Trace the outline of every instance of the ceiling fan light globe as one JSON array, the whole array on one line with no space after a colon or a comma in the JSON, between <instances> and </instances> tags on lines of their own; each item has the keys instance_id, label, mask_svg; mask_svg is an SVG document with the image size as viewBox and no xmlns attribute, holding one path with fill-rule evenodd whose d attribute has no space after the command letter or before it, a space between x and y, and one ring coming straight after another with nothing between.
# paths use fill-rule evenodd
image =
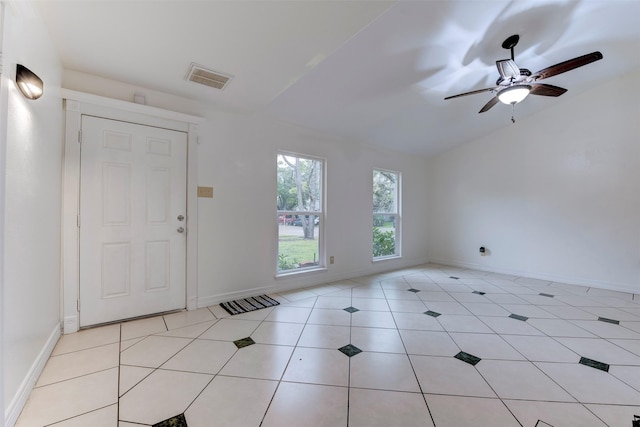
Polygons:
<instances>
[{"instance_id":1,"label":"ceiling fan light globe","mask_svg":"<svg viewBox=\"0 0 640 427\"><path fill-rule=\"evenodd\" d=\"M512 104L516 104L522 101L527 97L531 90L531 85L515 85L506 88L500 91L497 96L500 101L501 102L508 105Z\"/></svg>"}]
</instances>

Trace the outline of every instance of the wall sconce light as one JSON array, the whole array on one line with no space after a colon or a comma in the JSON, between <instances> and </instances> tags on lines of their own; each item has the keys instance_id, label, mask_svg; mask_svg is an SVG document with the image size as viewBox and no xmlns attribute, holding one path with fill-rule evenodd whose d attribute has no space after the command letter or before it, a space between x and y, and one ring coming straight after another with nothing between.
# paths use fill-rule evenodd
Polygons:
<instances>
[{"instance_id":1,"label":"wall sconce light","mask_svg":"<svg viewBox=\"0 0 640 427\"><path fill-rule=\"evenodd\" d=\"M20 64L17 64L16 73L16 82L19 89L26 98L33 100L40 98L43 93L43 82L37 75L27 68Z\"/></svg>"}]
</instances>

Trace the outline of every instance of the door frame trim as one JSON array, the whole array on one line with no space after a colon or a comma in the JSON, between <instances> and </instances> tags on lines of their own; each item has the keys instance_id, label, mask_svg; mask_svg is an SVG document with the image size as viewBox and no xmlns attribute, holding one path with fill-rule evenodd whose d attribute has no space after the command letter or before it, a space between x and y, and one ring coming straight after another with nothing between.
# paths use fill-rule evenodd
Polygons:
<instances>
[{"instance_id":1,"label":"door frame trim","mask_svg":"<svg viewBox=\"0 0 640 427\"><path fill-rule=\"evenodd\" d=\"M91 115L108 119L128 121L133 123L180 131L187 133L187 173L186 258L186 309L192 310L197 308L197 170L197 162L198 124L205 122L204 118L80 92L62 89L65 117L65 135L63 177L62 248L61 315L64 335L79 331L79 229L78 225L80 193L80 135L82 115Z\"/></svg>"}]
</instances>

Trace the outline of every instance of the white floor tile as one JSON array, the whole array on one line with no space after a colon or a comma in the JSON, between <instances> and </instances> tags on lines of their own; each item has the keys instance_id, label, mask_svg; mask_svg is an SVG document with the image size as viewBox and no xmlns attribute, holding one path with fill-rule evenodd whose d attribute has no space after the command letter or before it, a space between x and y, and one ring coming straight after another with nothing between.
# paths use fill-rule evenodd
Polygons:
<instances>
[{"instance_id":1,"label":"white floor tile","mask_svg":"<svg viewBox=\"0 0 640 427\"><path fill-rule=\"evenodd\" d=\"M352 357L350 371L350 387L415 392L420 392L417 381L407 355L386 353L379 353L363 352Z\"/></svg>"},{"instance_id":2,"label":"white floor tile","mask_svg":"<svg viewBox=\"0 0 640 427\"><path fill-rule=\"evenodd\" d=\"M491 388L478 372L475 367L467 363L452 357L412 356L410 358L423 393L442 394L464 396L487 397L497 397Z\"/></svg>"},{"instance_id":3,"label":"white floor tile","mask_svg":"<svg viewBox=\"0 0 640 427\"><path fill-rule=\"evenodd\" d=\"M209 427L215 425L230 427L242 427L259 426L278 384L278 381L272 381L220 376L216 376L185 412L185 417L189 427Z\"/></svg>"},{"instance_id":4,"label":"white floor tile","mask_svg":"<svg viewBox=\"0 0 640 427\"><path fill-rule=\"evenodd\" d=\"M170 371L161 369L155 371L123 396L120 400L120 420L133 423L154 424L180 414L184 412L187 408L212 379L213 375L200 374L185 372Z\"/></svg>"},{"instance_id":5,"label":"white floor tile","mask_svg":"<svg viewBox=\"0 0 640 427\"><path fill-rule=\"evenodd\" d=\"M352 314L352 326L360 327L389 328L395 329L396 327L394 319L390 312L364 311L359 311Z\"/></svg>"},{"instance_id":6,"label":"white floor tile","mask_svg":"<svg viewBox=\"0 0 640 427\"><path fill-rule=\"evenodd\" d=\"M609 373L590 367L579 364L568 364L540 362L535 362L538 367L579 401L583 403L595 403L629 405L638 405L640 402L640 393L622 382Z\"/></svg>"},{"instance_id":7,"label":"white floor tile","mask_svg":"<svg viewBox=\"0 0 640 427\"><path fill-rule=\"evenodd\" d=\"M307 324L304 329L297 346L305 347L309 347L333 349L338 349L350 343L350 328L346 326L318 325Z\"/></svg>"},{"instance_id":8,"label":"white floor tile","mask_svg":"<svg viewBox=\"0 0 640 427\"><path fill-rule=\"evenodd\" d=\"M167 331L167 328L164 320L162 316L154 317L131 321L125 322L121 324L121 339L124 340L146 336Z\"/></svg>"},{"instance_id":9,"label":"white floor tile","mask_svg":"<svg viewBox=\"0 0 640 427\"><path fill-rule=\"evenodd\" d=\"M351 330L351 343L363 351L383 352L392 353L399 353L406 354L405 348L398 332L396 329L372 328L365 328L353 327Z\"/></svg>"},{"instance_id":10,"label":"white floor tile","mask_svg":"<svg viewBox=\"0 0 640 427\"><path fill-rule=\"evenodd\" d=\"M392 314L398 328L398 329L436 331L443 331L443 328L436 318L426 314L424 312L420 313L404 313L396 312Z\"/></svg>"},{"instance_id":11,"label":"white floor tile","mask_svg":"<svg viewBox=\"0 0 640 427\"><path fill-rule=\"evenodd\" d=\"M506 341L498 335L494 334L455 333L450 333L451 337L462 351L484 359L520 360L526 359Z\"/></svg>"},{"instance_id":12,"label":"white floor tile","mask_svg":"<svg viewBox=\"0 0 640 427\"><path fill-rule=\"evenodd\" d=\"M569 321L561 319L534 319L536 318L527 320L528 324L536 328L548 336L557 337L581 337L588 338L595 337L595 335Z\"/></svg>"},{"instance_id":13,"label":"white floor tile","mask_svg":"<svg viewBox=\"0 0 640 427\"><path fill-rule=\"evenodd\" d=\"M165 332L157 334L155 335L162 336L176 337L189 338L197 338L217 322L217 319L212 321L208 321L189 326L182 327Z\"/></svg>"},{"instance_id":14,"label":"white floor tile","mask_svg":"<svg viewBox=\"0 0 640 427\"><path fill-rule=\"evenodd\" d=\"M49 384L112 368L119 366L119 344L115 343L102 346L54 356L49 359L35 386L40 386Z\"/></svg>"},{"instance_id":15,"label":"white floor tile","mask_svg":"<svg viewBox=\"0 0 640 427\"><path fill-rule=\"evenodd\" d=\"M191 342L191 339L184 338L170 337L150 336L121 352L120 363L126 365L156 368L168 360Z\"/></svg>"},{"instance_id":16,"label":"white floor tile","mask_svg":"<svg viewBox=\"0 0 640 427\"><path fill-rule=\"evenodd\" d=\"M575 403L543 402L511 400L505 400L504 402L524 427L535 427L539 420L540 420L552 426L569 426L592 427L607 427L602 421L595 416L581 404Z\"/></svg>"},{"instance_id":17,"label":"white floor tile","mask_svg":"<svg viewBox=\"0 0 640 427\"><path fill-rule=\"evenodd\" d=\"M632 387L638 391L640 391L640 366L624 366L614 365L609 368L609 373L628 385ZM640 405L640 401L638 404Z\"/></svg>"},{"instance_id":18,"label":"white floor tile","mask_svg":"<svg viewBox=\"0 0 640 427\"><path fill-rule=\"evenodd\" d=\"M115 404L81 415L80 415L58 423L52 424L51 427L85 427L89 426L94 427L112 427L117 425L118 421L118 406Z\"/></svg>"},{"instance_id":19,"label":"white floor tile","mask_svg":"<svg viewBox=\"0 0 640 427\"><path fill-rule=\"evenodd\" d=\"M290 291L274 296L282 305L233 316L217 305L189 312L181 312L85 330L61 337L25 407L18 426L147 426L185 412L189 427L234 426L328 425L332 427L361 426L451 426L532 427L577 425L591 427L630 425L633 414L640 414L640 296L590 288L432 264ZM581 356L610 365L608 373L579 364ZM481 358L474 367L453 357L461 350ZM350 343L363 351L350 357L337 350ZM251 336L256 343L240 349L232 341ZM510 313L528 317L525 322L507 317ZM621 321L619 325L596 320L600 317ZM436 317L424 314L428 309L441 314ZM349 307L361 310L352 314L342 309Z\"/></svg>"},{"instance_id":20,"label":"white floor tile","mask_svg":"<svg viewBox=\"0 0 640 427\"><path fill-rule=\"evenodd\" d=\"M249 336L257 343L264 344L268 344L294 346L296 345L304 327L304 324L296 323L274 322L265 321L259 325L257 329Z\"/></svg>"},{"instance_id":21,"label":"white floor tile","mask_svg":"<svg viewBox=\"0 0 640 427\"><path fill-rule=\"evenodd\" d=\"M603 338L620 339L629 339L640 340L640 333L631 330L623 326L601 321L587 321L575 320L571 322L579 327L589 331L596 336Z\"/></svg>"},{"instance_id":22,"label":"white floor tile","mask_svg":"<svg viewBox=\"0 0 640 427\"><path fill-rule=\"evenodd\" d=\"M35 388L32 392L15 427L43 426L58 422L108 406L115 404L118 400L118 367L91 374L54 384Z\"/></svg>"},{"instance_id":23,"label":"white floor tile","mask_svg":"<svg viewBox=\"0 0 640 427\"><path fill-rule=\"evenodd\" d=\"M403 300L397 299L393 300L393 299L388 300L389 307L392 312L419 313L424 313L427 309L427 308L424 302L418 298L414 300L402 299Z\"/></svg>"},{"instance_id":24,"label":"white floor tile","mask_svg":"<svg viewBox=\"0 0 640 427\"><path fill-rule=\"evenodd\" d=\"M120 342L120 324L116 325L111 325L83 330L75 333L63 335L58 342L53 351L52 355L57 355L104 345Z\"/></svg>"},{"instance_id":25,"label":"white floor tile","mask_svg":"<svg viewBox=\"0 0 640 427\"><path fill-rule=\"evenodd\" d=\"M215 320L215 316L206 308L202 308L196 310L174 313L163 316L166 324L169 330L181 328L199 323Z\"/></svg>"},{"instance_id":26,"label":"white floor tile","mask_svg":"<svg viewBox=\"0 0 640 427\"><path fill-rule=\"evenodd\" d=\"M123 365L120 366L119 379L119 396L123 395L141 381L153 372L155 370L152 368L138 367Z\"/></svg>"},{"instance_id":27,"label":"white floor tile","mask_svg":"<svg viewBox=\"0 0 640 427\"><path fill-rule=\"evenodd\" d=\"M311 312L311 308L303 307L291 307L279 306L274 308L270 314L264 319L267 321L276 321L280 322L301 323L305 324Z\"/></svg>"},{"instance_id":28,"label":"white floor tile","mask_svg":"<svg viewBox=\"0 0 640 427\"><path fill-rule=\"evenodd\" d=\"M452 357L460 351L459 347L455 343L446 332L423 331L407 330L399 330L408 354L439 356L448 356Z\"/></svg>"},{"instance_id":29,"label":"white floor tile","mask_svg":"<svg viewBox=\"0 0 640 427\"><path fill-rule=\"evenodd\" d=\"M245 320L224 318L220 320L198 337L201 339L207 339L229 341L233 341L248 337L254 332L261 322L254 320Z\"/></svg>"},{"instance_id":30,"label":"white floor tile","mask_svg":"<svg viewBox=\"0 0 640 427\"><path fill-rule=\"evenodd\" d=\"M427 394L425 397L435 423L436 427L476 427L480 426L521 427L518 422L499 399L435 395Z\"/></svg>"},{"instance_id":31,"label":"white floor tile","mask_svg":"<svg viewBox=\"0 0 640 427\"><path fill-rule=\"evenodd\" d=\"M528 360L533 361L565 362L574 363L580 361L580 356L552 338L540 336L508 335L503 335L504 339Z\"/></svg>"},{"instance_id":32,"label":"white floor tile","mask_svg":"<svg viewBox=\"0 0 640 427\"><path fill-rule=\"evenodd\" d=\"M353 297L350 305L360 310L369 311L390 311L389 305L386 299L367 298L361 297Z\"/></svg>"},{"instance_id":33,"label":"white floor tile","mask_svg":"<svg viewBox=\"0 0 640 427\"><path fill-rule=\"evenodd\" d=\"M359 389L353 388L349 394L349 427L382 427L397 426L430 427L434 426L423 396L417 393L412 393L388 391Z\"/></svg>"},{"instance_id":34,"label":"white floor tile","mask_svg":"<svg viewBox=\"0 0 640 427\"><path fill-rule=\"evenodd\" d=\"M575 402L575 399L555 383L532 363L525 361L513 361L483 360L475 366L480 373L491 386L499 397L507 399L521 399L546 401Z\"/></svg>"},{"instance_id":35,"label":"white floor tile","mask_svg":"<svg viewBox=\"0 0 640 427\"><path fill-rule=\"evenodd\" d=\"M282 379L289 382L309 383L318 384L340 386L348 387L349 369L349 358L336 349L301 348L296 349L293 354Z\"/></svg>"},{"instance_id":36,"label":"white floor tile","mask_svg":"<svg viewBox=\"0 0 640 427\"><path fill-rule=\"evenodd\" d=\"M634 419L634 415L640 415L640 406L607 405L589 404L586 407L594 413L609 426L620 426L622 427L631 425L631 421Z\"/></svg>"},{"instance_id":37,"label":"white floor tile","mask_svg":"<svg viewBox=\"0 0 640 427\"><path fill-rule=\"evenodd\" d=\"M351 322L351 314L343 309L324 309L314 308L309 317L307 324L329 325L336 325L349 326Z\"/></svg>"},{"instance_id":38,"label":"white floor tile","mask_svg":"<svg viewBox=\"0 0 640 427\"><path fill-rule=\"evenodd\" d=\"M348 389L344 387L326 386L322 385L281 382L276 392L261 427L303 426L326 427L346 426L348 414Z\"/></svg>"},{"instance_id":39,"label":"white floor tile","mask_svg":"<svg viewBox=\"0 0 640 427\"><path fill-rule=\"evenodd\" d=\"M526 322L506 317L503 318L499 317L479 316L480 320L491 328L494 333L512 335L534 335L543 336L543 333Z\"/></svg>"},{"instance_id":40,"label":"white floor tile","mask_svg":"<svg viewBox=\"0 0 640 427\"><path fill-rule=\"evenodd\" d=\"M556 338L556 340L576 353L583 357L609 364L616 364L640 366L640 356L634 354L620 347L605 340L596 338Z\"/></svg>"},{"instance_id":41,"label":"white floor tile","mask_svg":"<svg viewBox=\"0 0 640 427\"><path fill-rule=\"evenodd\" d=\"M273 380L279 380L284 372L293 351L293 347L279 346L258 344L254 344L240 349L231 359L220 372L221 375Z\"/></svg>"},{"instance_id":42,"label":"white floor tile","mask_svg":"<svg viewBox=\"0 0 640 427\"><path fill-rule=\"evenodd\" d=\"M442 316L438 316L437 319L445 330L449 332L461 332L484 333L492 333L492 330L484 323L475 316L459 315L453 315L443 314Z\"/></svg>"},{"instance_id":43,"label":"white floor tile","mask_svg":"<svg viewBox=\"0 0 640 427\"><path fill-rule=\"evenodd\" d=\"M213 374L217 374L238 349L232 342L219 341L196 339L181 350L165 363L162 365L162 369L174 370L199 373Z\"/></svg>"}]
</instances>

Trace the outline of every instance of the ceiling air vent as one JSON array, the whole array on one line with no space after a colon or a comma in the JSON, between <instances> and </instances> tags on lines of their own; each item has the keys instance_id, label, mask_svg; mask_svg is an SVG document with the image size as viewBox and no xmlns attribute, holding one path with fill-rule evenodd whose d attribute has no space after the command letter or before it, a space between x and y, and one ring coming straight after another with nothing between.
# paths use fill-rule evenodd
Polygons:
<instances>
[{"instance_id":1,"label":"ceiling air vent","mask_svg":"<svg viewBox=\"0 0 640 427\"><path fill-rule=\"evenodd\" d=\"M186 78L189 81L201 84L218 89L222 90L231 79L232 76L222 74L212 70L207 69L197 64L192 63L188 74Z\"/></svg>"}]
</instances>

